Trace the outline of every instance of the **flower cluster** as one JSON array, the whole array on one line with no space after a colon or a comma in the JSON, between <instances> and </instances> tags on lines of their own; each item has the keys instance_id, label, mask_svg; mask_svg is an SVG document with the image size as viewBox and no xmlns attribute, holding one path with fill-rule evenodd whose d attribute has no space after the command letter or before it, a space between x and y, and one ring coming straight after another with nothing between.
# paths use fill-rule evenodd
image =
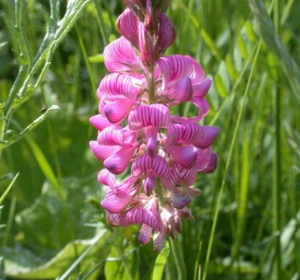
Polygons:
<instances>
[{"instance_id":1,"label":"flower cluster","mask_svg":"<svg viewBox=\"0 0 300 280\"><path fill-rule=\"evenodd\" d=\"M147 244L153 234L154 251L159 251L163 248L166 236L174 237L181 229L181 221L185 218L193 218L191 212L187 207L194 197L202 193L194 186L197 172L208 173L215 171L217 163L216 154L212 152L210 147L218 133L218 128L196 124L209 112L209 106L205 98L211 84L200 65L192 57L181 55L165 56L165 52L175 39L175 29L165 13L169 3L167 0L124 0L127 8L118 19L117 26L122 36L108 45L104 50L105 65L110 73L102 79L97 92L99 100L99 114L91 118L90 122L98 131L97 141L90 141L91 149L97 158L103 162L105 168L98 174L98 181L107 187L106 196L101 203L106 210L109 222L115 226L141 225L139 240L140 244ZM198 110L198 114L190 118L171 114L172 110L182 102L191 102ZM131 174L121 182L117 181L117 176L130 168Z\"/></svg>"}]
</instances>

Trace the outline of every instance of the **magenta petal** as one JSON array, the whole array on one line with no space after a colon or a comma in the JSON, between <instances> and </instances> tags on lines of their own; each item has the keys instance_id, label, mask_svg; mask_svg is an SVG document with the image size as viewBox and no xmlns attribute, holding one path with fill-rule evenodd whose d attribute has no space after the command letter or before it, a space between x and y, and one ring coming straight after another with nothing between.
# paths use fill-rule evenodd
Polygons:
<instances>
[{"instance_id":1,"label":"magenta petal","mask_svg":"<svg viewBox=\"0 0 300 280\"><path fill-rule=\"evenodd\" d=\"M141 228L140 233L138 239L139 243L143 245L147 244L150 240L152 231L153 230L152 227L149 226L145 224L143 224Z\"/></svg>"},{"instance_id":2,"label":"magenta petal","mask_svg":"<svg viewBox=\"0 0 300 280\"><path fill-rule=\"evenodd\" d=\"M152 126L148 126L150 127L145 128L145 133L147 145L147 151L151 157L154 157L156 152L157 140L157 135L158 131L157 127Z\"/></svg>"},{"instance_id":3,"label":"magenta petal","mask_svg":"<svg viewBox=\"0 0 300 280\"><path fill-rule=\"evenodd\" d=\"M158 213L154 213L151 211L149 211L139 207L140 208L134 208L130 209L125 213L121 216L120 222L123 226L124 222L126 224L145 224L154 229L159 230L162 228L162 222Z\"/></svg>"},{"instance_id":4,"label":"magenta petal","mask_svg":"<svg viewBox=\"0 0 300 280\"><path fill-rule=\"evenodd\" d=\"M160 177L165 180L168 180L170 176L170 169L168 164L165 159L158 155L156 156L155 156L153 161L152 162L152 170Z\"/></svg>"},{"instance_id":5,"label":"magenta petal","mask_svg":"<svg viewBox=\"0 0 300 280\"><path fill-rule=\"evenodd\" d=\"M103 169L98 173L98 177L97 178L99 183L103 184L104 185L108 186L112 188L115 186L116 182L116 176L108 171L107 169Z\"/></svg>"},{"instance_id":6,"label":"magenta petal","mask_svg":"<svg viewBox=\"0 0 300 280\"><path fill-rule=\"evenodd\" d=\"M202 131L203 133L201 139L199 139L200 141L192 143L196 146L196 147L204 149L209 147L212 144L219 132L219 128L217 127L206 126L202 126Z\"/></svg>"},{"instance_id":7,"label":"magenta petal","mask_svg":"<svg viewBox=\"0 0 300 280\"><path fill-rule=\"evenodd\" d=\"M133 156L136 146L129 148L122 148L117 152L108 158L104 161L104 165L111 173L115 174L119 174L125 171L125 170L128 166Z\"/></svg>"},{"instance_id":8,"label":"magenta petal","mask_svg":"<svg viewBox=\"0 0 300 280\"><path fill-rule=\"evenodd\" d=\"M211 156L208 166L204 169L199 172L206 173L210 173L214 172L217 166L217 155L214 153L212 153Z\"/></svg>"},{"instance_id":9,"label":"magenta petal","mask_svg":"<svg viewBox=\"0 0 300 280\"><path fill-rule=\"evenodd\" d=\"M139 22L139 26L138 30L139 34L139 48L141 61L142 61L145 67L150 67L154 65L154 55L151 40L145 27L143 23L141 22Z\"/></svg>"},{"instance_id":10,"label":"magenta petal","mask_svg":"<svg viewBox=\"0 0 300 280\"><path fill-rule=\"evenodd\" d=\"M160 252L164 247L165 242L167 235L167 231L164 226L163 230L159 231L155 231L155 232L153 236L153 250L156 252Z\"/></svg>"},{"instance_id":11,"label":"magenta petal","mask_svg":"<svg viewBox=\"0 0 300 280\"><path fill-rule=\"evenodd\" d=\"M107 194L106 198L101 202L102 207L104 207L108 212L113 213L118 213L122 211L128 204L132 198L131 196L125 193L122 196L122 197L115 194L111 191L110 190Z\"/></svg>"},{"instance_id":12,"label":"magenta petal","mask_svg":"<svg viewBox=\"0 0 300 280\"><path fill-rule=\"evenodd\" d=\"M117 21L117 27L120 33L129 41L137 47L138 47L138 18L133 14L131 10L127 8L119 17Z\"/></svg>"},{"instance_id":13,"label":"magenta petal","mask_svg":"<svg viewBox=\"0 0 300 280\"><path fill-rule=\"evenodd\" d=\"M160 24L159 27L159 31L157 40L155 44L155 51L156 53L163 54L170 45L174 42L176 35L176 33L173 25L166 15L164 14L160 14L159 17Z\"/></svg>"},{"instance_id":14,"label":"magenta petal","mask_svg":"<svg viewBox=\"0 0 300 280\"><path fill-rule=\"evenodd\" d=\"M150 105L150 125L158 127L167 128L171 125L171 120L170 116L169 109L168 107L162 104L152 104L154 105Z\"/></svg>"},{"instance_id":15,"label":"magenta petal","mask_svg":"<svg viewBox=\"0 0 300 280\"><path fill-rule=\"evenodd\" d=\"M135 102L132 101L124 98L114 102L108 103L109 104L105 105L104 110L105 115L110 122L113 123L117 123L125 119L131 110L135 103Z\"/></svg>"},{"instance_id":16,"label":"magenta petal","mask_svg":"<svg viewBox=\"0 0 300 280\"><path fill-rule=\"evenodd\" d=\"M97 140L100 145L117 145L122 146L123 142L123 140L122 127L118 126L110 126L101 131L98 135Z\"/></svg>"},{"instance_id":17,"label":"magenta petal","mask_svg":"<svg viewBox=\"0 0 300 280\"><path fill-rule=\"evenodd\" d=\"M113 146L99 145L97 141L90 141L90 147L95 156L100 160L102 160L102 161L106 159L121 149L117 146Z\"/></svg>"},{"instance_id":18,"label":"magenta petal","mask_svg":"<svg viewBox=\"0 0 300 280\"><path fill-rule=\"evenodd\" d=\"M180 195L176 193L171 193L171 197L173 205L175 208L180 209L184 208L186 206L191 203L192 199L190 195L186 194L184 195Z\"/></svg>"},{"instance_id":19,"label":"magenta petal","mask_svg":"<svg viewBox=\"0 0 300 280\"><path fill-rule=\"evenodd\" d=\"M152 171L158 176L166 180L169 178L170 174L170 169L168 164L165 159L164 160L161 156L157 155L155 157L151 157L147 154L144 155L139 157L134 161L134 162L132 166L131 172L133 176L138 177L142 176L145 173L150 170Z\"/></svg>"},{"instance_id":20,"label":"magenta petal","mask_svg":"<svg viewBox=\"0 0 300 280\"><path fill-rule=\"evenodd\" d=\"M105 116L99 114L94 116L89 119L90 122L97 130L101 131L105 128L112 125L107 119Z\"/></svg>"},{"instance_id":21,"label":"magenta petal","mask_svg":"<svg viewBox=\"0 0 300 280\"><path fill-rule=\"evenodd\" d=\"M122 74L118 73L113 73L104 77L101 82L98 89L97 94L97 95L99 99L103 96L105 96L111 98L119 98L123 96L124 96L132 100L136 100L137 96L140 92L141 90L141 86L136 86L142 84L142 81L139 80L125 73Z\"/></svg>"},{"instance_id":22,"label":"magenta petal","mask_svg":"<svg viewBox=\"0 0 300 280\"><path fill-rule=\"evenodd\" d=\"M152 194L155 184L156 180L156 176L151 174L149 175L147 175L144 183L144 190L147 196L150 196Z\"/></svg>"},{"instance_id":23,"label":"magenta petal","mask_svg":"<svg viewBox=\"0 0 300 280\"><path fill-rule=\"evenodd\" d=\"M194 167L195 169L196 170L201 172L207 168L211 160L211 153L210 148L206 148L208 149L198 149L198 153L197 160Z\"/></svg>"},{"instance_id":24,"label":"magenta petal","mask_svg":"<svg viewBox=\"0 0 300 280\"><path fill-rule=\"evenodd\" d=\"M193 96L196 97L201 97L203 98L207 93L210 88L211 84L212 84L212 80L208 78L209 79L204 79L204 80L197 84L193 84Z\"/></svg>"},{"instance_id":25,"label":"magenta petal","mask_svg":"<svg viewBox=\"0 0 300 280\"><path fill-rule=\"evenodd\" d=\"M131 111L128 117L128 121L129 129L134 130L139 130L145 127L149 126L149 120L150 116L149 115L150 113L149 106L141 104L141 105L136 107L133 111Z\"/></svg>"},{"instance_id":26,"label":"magenta petal","mask_svg":"<svg viewBox=\"0 0 300 280\"><path fill-rule=\"evenodd\" d=\"M185 168L189 169L193 167L195 165L197 158L198 153L198 149L196 148L192 145L187 145L189 146L172 146L167 148L167 151L171 156L173 160L179 163Z\"/></svg>"},{"instance_id":27,"label":"magenta petal","mask_svg":"<svg viewBox=\"0 0 300 280\"><path fill-rule=\"evenodd\" d=\"M129 41L123 37L121 37L114 41L105 47L103 54L104 54L104 62L107 69L111 72L137 72L141 71L142 67L141 63Z\"/></svg>"}]
</instances>

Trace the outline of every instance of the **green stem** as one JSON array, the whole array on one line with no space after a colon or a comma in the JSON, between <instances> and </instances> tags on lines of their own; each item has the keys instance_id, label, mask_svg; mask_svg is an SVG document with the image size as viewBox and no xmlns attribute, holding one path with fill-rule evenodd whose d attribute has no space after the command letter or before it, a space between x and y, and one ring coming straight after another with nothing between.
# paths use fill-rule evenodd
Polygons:
<instances>
[{"instance_id":1,"label":"green stem","mask_svg":"<svg viewBox=\"0 0 300 280\"><path fill-rule=\"evenodd\" d=\"M181 245L178 238L180 237L176 236L178 237L173 239L171 237L170 239L171 249L172 251L176 266L178 272L178 276L177 279L180 280L186 280L187 278L186 272L186 268L185 264L182 250Z\"/></svg>"},{"instance_id":2,"label":"green stem","mask_svg":"<svg viewBox=\"0 0 300 280\"><path fill-rule=\"evenodd\" d=\"M281 207L280 202L280 195L281 163L281 154L280 149L281 145L280 126L281 128L280 119L280 95L278 91L276 85L274 88L274 98L275 130L275 136L274 147L275 153L274 153L273 178L274 182L272 190L273 210L273 233L276 233L275 242L275 253L273 271L273 279L277 280L281 280L281 262L280 233L280 214L281 216L280 209Z\"/></svg>"}]
</instances>

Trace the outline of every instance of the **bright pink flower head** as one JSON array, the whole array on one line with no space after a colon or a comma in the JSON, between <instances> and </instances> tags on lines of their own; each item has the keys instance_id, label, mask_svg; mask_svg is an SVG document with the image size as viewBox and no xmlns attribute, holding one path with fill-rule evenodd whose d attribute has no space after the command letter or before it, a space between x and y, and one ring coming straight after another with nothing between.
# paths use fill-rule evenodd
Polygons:
<instances>
[{"instance_id":1,"label":"bright pink flower head","mask_svg":"<svg viewBox=\"0 0 300 280\"><path fill-rule=\"evenodd\" d=\"M211 146L220 130L216 127L204 126L198 124L209 112L209 105L205 97L211 85L211 79L205 77L203 69L193 58L183 55L164 56L165 52L175 39L175 29L165 13L170 1L164 0L124 0L128 8L118 17L117 26L122 36L105 47L104 52L105 65L110 74L103 78L97 91L99 102L99 114L91 117L90 122L98 131L97 141L90 141L91 150L99 160L103 161L104 168L99 172L98 181L106 187L106 195L100 204L105 208L108 221L114 226L126 226L140 223L141 228L138 240L142 244L148 243L153 235L154 250L159 251L163 248L165 240L168 236L174 237L181 232L181 219L193 218L188 206L195 197L202 193L194 186L197 172L210 173L214 171L217 165L217 155L211 151ZM171 115L173 105L177 106L181 103L190 102L199 112L193 117ZM119 182L117 174L130 173L123 181Z\"/></svg>"}]
</instances>

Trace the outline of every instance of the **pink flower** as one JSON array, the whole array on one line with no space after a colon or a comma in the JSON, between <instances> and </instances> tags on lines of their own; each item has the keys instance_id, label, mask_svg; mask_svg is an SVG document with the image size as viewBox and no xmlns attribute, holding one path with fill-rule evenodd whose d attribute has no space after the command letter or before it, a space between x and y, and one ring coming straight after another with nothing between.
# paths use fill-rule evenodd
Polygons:
<instances>
[{"instance_id":1,"label":"pink flower","mask_svg":"<svg viewBox=\"0 0 300 280\"><path fill-rule=\"evenodd\" d=\"M100 171L98 177L99 183L106 186L106 195L100 204L105 208L108 220L112 226L124 226L140 224L141 228L138 240L142 244L148 243L153 235L154 251L161 251L168 236L174 237L182 231L181 225L182 219L193 218L188 206L195 197L202 193L194 186L197 172L210 173L214 171L217 165L216 153L211 152L211 146L220 130L216 127L202 126L197 123L204 118L210 109L205 97L212 82L205 74L201 66L192 57L181 55L164 56L165 52L175 39L175 29L165 13L170 1L166 0L124 0L127 8L117 20L117 27L122 36L108 45L104 50L105 65L110 73L102 79L97 91L99 102L99 114L91 117L90 122L98 131L97 141L90 141L91 150L98 159L102 161L105 168ZM172 107L182 103L191 102L198 110L198 115L191 117L172 115ZM118 181L118 175L126 172L131 174L121 182Z\"/></svg>"}]
</instances>

